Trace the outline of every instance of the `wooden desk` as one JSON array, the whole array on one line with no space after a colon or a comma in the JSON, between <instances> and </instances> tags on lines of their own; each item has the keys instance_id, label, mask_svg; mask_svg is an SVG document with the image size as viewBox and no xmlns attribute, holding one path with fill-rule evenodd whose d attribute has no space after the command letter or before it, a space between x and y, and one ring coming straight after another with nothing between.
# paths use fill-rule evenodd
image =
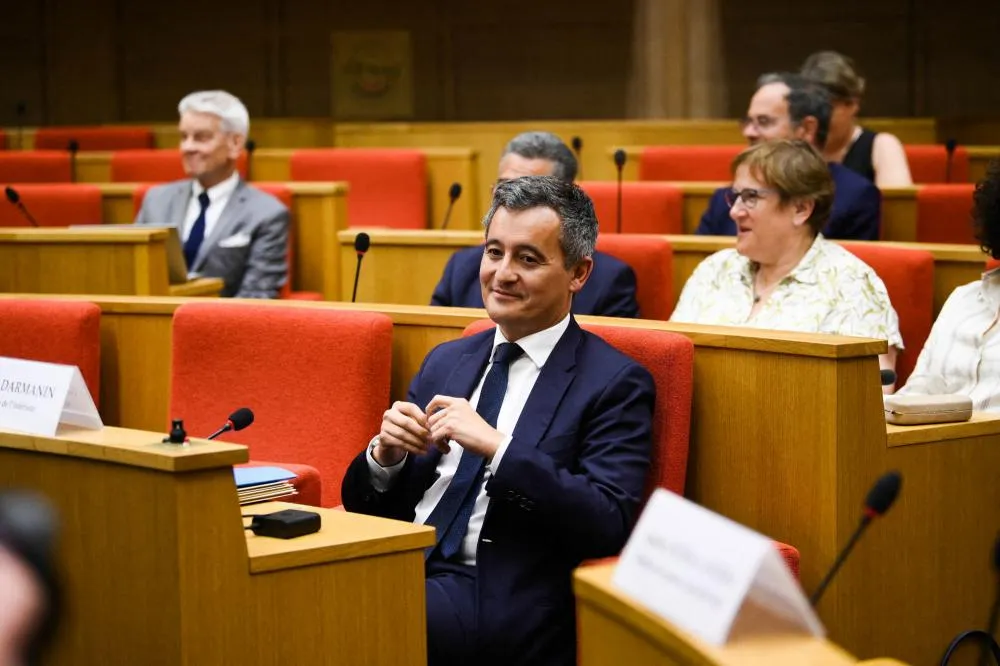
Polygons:
<instances>
[{"instance_id":1,"label":"wooden desk","mask_svg":"<svg viewBox=\"0 0 1000 666\"><path fill-rule=\"evenodd\" d=\"M348 227L346 206L348 187L346 183L294 182L282 182L292 194L291 231L293 242L292 288L297 291L317 291L329 300L336 300L340 293L340 251L337 233ZM136 183L97 183L102 192L103 223L132 224L136 213L133 201Z\"/></svg>"},{"instance_id":2,"label":"wooden desk","mask_svg":"<svg viewBox=\"0 0 1000 666\"><path fill-rule=\"evenodd\" d=\"M1000 157L1000 146L966 146L969 158L969 181L975 183L980 181L985 177L988 165L991 161Z\"/></svg>"},{"instance_id":3,"label":"wooden desk","mask_svg":"<svg viewBox=\"0 0 1000 666\"><path fill-rule=\"evenodd\" d=\"M886 350L885 341L645 321L579 317L580 321L679 332L695 343L695 371L687 497L780 541L794 544L802 552L801 579L805 590L812 590L854 528L870 484L887 469L902 469L905 481L900 502L868 534L823 600L820 613L832 639L859 657L891 656L915 664L931 664L959 628L977 626L991 599L989 552L996 525L1000 525L1000 487L993 478L1000 463L1000 419L978 417L976 423L930 429L921 441L906 440L886 429L877 379L877 355ZM158 298L92 297L102 310L102 376L101 411L106 423L164 429L167 422L172 312L186 299ZM484 310L336 303L295 303L272 301L266 307L299 307L382 311L393 319L392 398L400 399L427 352L437 344L458 337L468 324L485 316Z\"/></svg>"},{"instance_id":4,"label":"wooden desk","mask_svg":"<svg viewBox=\"0 0 1000 666\"><path fill-rule=\"evenodd\" d=\"M742 666L787 665L843 666L859 663L845 651L823 639L799 635L782 634L748 637L740 637L735 630L729 643L721 647L714 646L696 638L655 614L617 588L612 581L615 564L602 564L578 568L574 574L574 589L577 601L578 635L578 657L580 666L603 666L609 664L628 664L632 666Z\"/></svg>"},{"instance_id":5,"label":"wooden desk","mask_svg":"<svg viewBox=\"0 0 1000 666\"><path fill-rule=\"evenodd\" d=\"M480 222L480 203L475 195L479 189L477 164L479 155L475 150L467 148L437 148L420 146L421 151L426 155L429 181L429 197L428 228L438 228L442 223L448 206L450 186L457 181L463 188L462 197L455 203L449 222L449 228L458 229L476 228ZM289 159L293 151L286 149L261 149L254 152L252 166L255 180L268 181L291 181Z\"/></svg>"},{"instance_id":6,"label":"wooden desk","mask_svg":"<svg viewBox=\"0 0 1000 666\"><path fill-rule=\"evenodd\" d=\"M87 293L133 295L218 295L223 285L222 280L207 278L180 285L169 285L166 246L168 234L166 230L129 227L110 233L93 229L23 228L0 230L0 292L19 292L37 294L68 293Z\"/></svg>"},{"instance_id":7,"label":"wooden desk","mask_svg":"<svg viewBox=\"0 0 1000 666\"><path fill-rule=\"evenodd\" d=\"M319 533L286 542L245 535L230 466L248 460L246 447L195 440L186 448L160 444L162 434L106 427L103 431L63 430L56 439L0 432L0 485L33 489L50 498L60 515L59 560L65 591L65 624L58 634L51 663L78 665L135 664L178 666L185 664L426 664L423 548L433 544L433 529L333 510L319 510L324 525ZM251 514L278 510L290 505L254 505ZM393 623L374 621L391 614Z\"/></svg>"},{"instance_id":8,"label":"wooden desk","mask_svg":"<svg viewBox=\"0 0 1000 666\"><path fill-rule=\"evenodd\" d=\"M367 229L371 239L371 247L364 260L358 288L358 301L418 305L427 304L450 256L459 249L483 243L483 232L433 231L404 231L377 229ZM978 247L962 245L878 242L882 245L931 251L935 262L934 307L935 316L955 287L980 279L987 257ZM665 235L673 249L673 302L677 301L685 283L700 262L713 253L733 246L736 238L692 235ZM340 299L349 301L354 275L355 256L353 242L356 230L339 234L342 273Z\"/></svg>"}]
</instances>

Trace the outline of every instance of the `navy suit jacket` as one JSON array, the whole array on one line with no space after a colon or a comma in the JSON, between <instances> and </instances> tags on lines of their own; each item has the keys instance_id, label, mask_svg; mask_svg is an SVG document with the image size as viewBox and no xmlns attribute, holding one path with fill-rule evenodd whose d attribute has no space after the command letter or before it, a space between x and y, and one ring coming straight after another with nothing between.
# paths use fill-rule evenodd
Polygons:
<instances>
[{"instance_id":1,"label":"navy suit jacket","mask_svg":"<svg viewBox=\"0 0 1000 666\"><path fill-rule=\"evenodd\" d=\"M834 197L830 218L822 234L829 239L868 240L879 240L881 195L872 182L839 164L829 163L829 167L834 183ZM724 196L727 188L720 188L714 194L695 233L705 235L736 235L737 231L735 223L729 215L730 207L726 204Z\"/></svg>"},{"instance_id":2,"label":"navy suit jacket","mask_svg":"<svg viewBox=\"0 0 1000 666\"><path fill-rule=\"evenodd\" d=\"M571 585L572 570L584 560L614 555L622 548L632 528L650 466L652 416L656 389L647 370L571 320L539 375L520 416L505 454L486 488L490 500L477 548L479 637L477 664L518 664L522 666L574 666L576 647L574 601ZM419 456L409 455L391 490L381 494L373 488L365 452L358 455L345 475L341 493L346 510L413 522L415 506L437 477L438 450ZM469 398L485 370L495 334L492 330L442 344L429 353L409 389L408 401L423 407L437 394Z\"/></svg>"},{"instance_id":3,"label":"navy suit jacket","mask_svg":"<svg viewBox=\"0 0 1000 666\"><path fill-rule=\"evenodd\" d=\"M573 297L571 309L573 314L631 318L639 318L639 308L636 299L636 279L633 269L623 262L607 254L595 252L593 256L594 266L592 273L583 288ZM432 296L431 305L443 306L484 308L479 277L479 271L484 249L483 245L460 250L452 255Z\"/></svg>"}]
</instances>

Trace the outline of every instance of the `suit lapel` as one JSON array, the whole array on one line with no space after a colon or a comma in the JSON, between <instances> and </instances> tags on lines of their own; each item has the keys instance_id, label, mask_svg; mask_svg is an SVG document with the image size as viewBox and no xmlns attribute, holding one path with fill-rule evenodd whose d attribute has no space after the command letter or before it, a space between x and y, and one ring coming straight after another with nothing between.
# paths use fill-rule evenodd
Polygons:
<instances>
[{"instance_id":1,"label":"suit lapel","mask_svg":"<svg viewBox=\"0 0 1000 666\"><path fill-rule=\"evenodd\" d=\"M173 221L173 225L177 228L179 237L183 238L185 220L193 189L193 181L180 182L167 201L167 208L163 219Z\"/></svg>"},{"instance_id":2,"label":"suit lapel","mask_svg":"<svg viewBox=\"0 0 1000 666\"><path fill-rule=\"evenodd\" d=\"M200 248L191 271L198 272L202 267L210 251L217 245L219 241L231 235L231 227L239 220L245 204L247 195L244 181L240 180L208 237L206 237Z\"/></svg>"},{"instance_id":3,"label":"suit lapel","mask_svg":"<svg viewBox=\"0 0 1000 666\"><path fill-rule=\"evenodd\" d=\"M512 436L519 446L535 447L547 431L553 417L565 393L575 376L574 371L579 346L583 340L583 334L575 319L571 319L569 326L556 345L541 371L519 417Z\"/></svg>"}]
</instances>

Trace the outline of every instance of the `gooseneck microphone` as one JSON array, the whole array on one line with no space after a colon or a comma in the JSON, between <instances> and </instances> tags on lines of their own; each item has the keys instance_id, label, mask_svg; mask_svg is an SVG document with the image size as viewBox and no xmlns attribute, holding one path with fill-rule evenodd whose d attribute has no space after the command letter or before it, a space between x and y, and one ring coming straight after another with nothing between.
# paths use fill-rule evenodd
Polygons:
<instances>
[{"instance_id":1,"label":"gooseneck microphone","mask_svg":"<svg viewBox=\"0 0 1000 666\"><path fill-rule=\"evenodd\" d=\"M626 152L622 149L617 149L614 154L614 160L617 171L617 209L616 230L617 234L622 232L622 188L623 168L626 162L627 157Z\"/></svg>"},{"instance_id":2,"label":"gooseneck microphone","mask_svg":"<svg viewBox=\"0 0 1000 666\"><path fill-rule=\"evenodd\" d=\"M75 139L70 139L68 143L67 148L70 154L71 163L71 178L72 182L76 182L76 164L77 154L79 150L79 142Z\"/></svg>"},{"instance_id":3,"label":"gooseneck microphone","mask_svg":"<svg viewBox=\"0 0 1000 666\"><path fill-rule=\"evenodd\" d=\"M954 138L950 138L945 142L946 156L946 161L945 182L949 183L953 182L951 177L954 154L957 146L957 142Z\"/></svg>"},{"instance_id":4,"label":"gooseneck microphone","mask_svg":"<svg viewBox=\"0 0 1000 666\"><path fill-rule=\"evenodd\" d=\"M880 369L881 381L881 386L889 386L895 383L897 379L897 374L891 369Z\"/></svg>"},{"instance_id":5,"label":"gooseneck microphone","mask_svg":"<svg viewBox=\"0 0 1000 666\"><path fill-rule=\"evenodd\" d=\"M246 180L248 182L252 180L252 163L254 151L256 150L256 142L252 139L248 138L245 143L245 149L247 153Z\"/></svg>"},{"instance_id":6,"label":"gooseneck microphone","mask_svg":"<svg viewBox=\"0 0 1000 666\"><path fill-rule=\"evenodd\" d=\"M23 217L35 228L39 227L38 223L28 210L22 201L21 201L19 193L12 186L7 186L5 189L5 194L8 201L18 209Z\"/></svg>"},{"instance_id":7,"label":"gooseneck microphone","mask_svg":"<svg viewBox=\"0 0 1000 666\"><path fill-rule=\"evenodd\" d=\"M810 604L815 608L828 586L847 558L868 526L874 518L884 515L893 504L897 497L901 488L902 476L898 471L890 471L878 479L869 491L865 500L864 512L858 526L845 547L840 552L832 566L810 598Z\"/></svg>"},{"instance_id":8,"label":"gooseneck microphone","mask_svg":"<svg viewBox=\"0 0 1000 666\"><path fill-rule=\"evenodd\" d=\"M231 431L239 431L247 427L253 423L254 419L254 413L248 408L243 407L238 409L231 414L224 425L205 439L213 440L224 433Z\"/></svg>"},{"instance_id":9,"label":"gooseneck microphone","mask_svg":"<svg viewBox=\"0 0 1000 666\"><path fill-rule=\"evenodd\" d=\"M365 254L370 249L370 238L368 234L364 232L357 233L354 243L354 248L357 255L357 261L351 301L353 304L356 299L356 295L359 281L361 265L362 260Z\"/></svg>"},{"instance_id":10,"label":"gooseneck microphone","mask_svg":"<svg viewBox=\"0 0 1000 666\"><path fill-rule=\"evenodd\" d=\"M441 229L447 229L453 207L456 201L460 198L462 191L462 187L460 183L456 182L449 187L449 201L443 221Z\"/></svg>"},{"instance_id":11,"label":"gooseneck microphone","mask_svg":"<svg viewBox=\"0 0 1000 666\"><path fill-rule=\"evenodd\" d=\"M571 147L575 154L578 163L577 180L583 180L582 158L581 158L583 143L581 136L573 136L571 139Z\"/></svg>"}]
</instances>

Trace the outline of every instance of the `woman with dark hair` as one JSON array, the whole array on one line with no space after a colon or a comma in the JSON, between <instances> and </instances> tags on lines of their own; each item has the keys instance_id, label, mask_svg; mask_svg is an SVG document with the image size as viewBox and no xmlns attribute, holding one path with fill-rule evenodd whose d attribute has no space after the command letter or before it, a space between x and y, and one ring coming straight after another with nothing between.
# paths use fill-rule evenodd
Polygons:
<instances>
[{"instance_id":1,"label":"woman with dark hair","mask_svg":"<svg viewBox=\"0 0 1000 666\"><path fill-rule=\"evenodd\" d=\"M900 392L904 394L961 394L971 397L974 410L1000 412L1000 290L1000 268L995 268L984 273L981 279L955 289L941 309L909 380ZM989 166L985 178L977 184L974 195L973 218L977 237L983 249L995 259L1000 259L1000 161L994 160Z\"/></svg>"},{"instance_id":2,"label":"woman with dark hair","mask_svg":"<svg viewBox=\"0 0 1000 666\"><path fill-rule=\"evenodd\" d=\"M859 125L857 118L865 88L865 79L858 74L852 59L834 51L822 51L810 55L802 66L800 74L823 86L831 94L832 112L829 131L824 149L824 158L829 162L839 163L874 182L879 188L907 186L912 185L912 179L904 149L900 141L895 135L885 132L876 133Z\"/></svg>"},{"instance_id":3,"label":"woman with dark hair","mask_svg":"<svg viewBox=\"0 0 1000 666\"><path fill-rule=\"evenodd\" d=\"M984 272L982 278L955 289L944 304L910 377L899 393L932 395L949 394L968 395L972 400L972 408L978 411L1000 412L1000 290L1000 267ZM977 184L973 200L972 216L977 238L985 251L995 259L1000 259L1000 161L994 160L987 169L986 177Z\"/></svg>"}]
</instances>

